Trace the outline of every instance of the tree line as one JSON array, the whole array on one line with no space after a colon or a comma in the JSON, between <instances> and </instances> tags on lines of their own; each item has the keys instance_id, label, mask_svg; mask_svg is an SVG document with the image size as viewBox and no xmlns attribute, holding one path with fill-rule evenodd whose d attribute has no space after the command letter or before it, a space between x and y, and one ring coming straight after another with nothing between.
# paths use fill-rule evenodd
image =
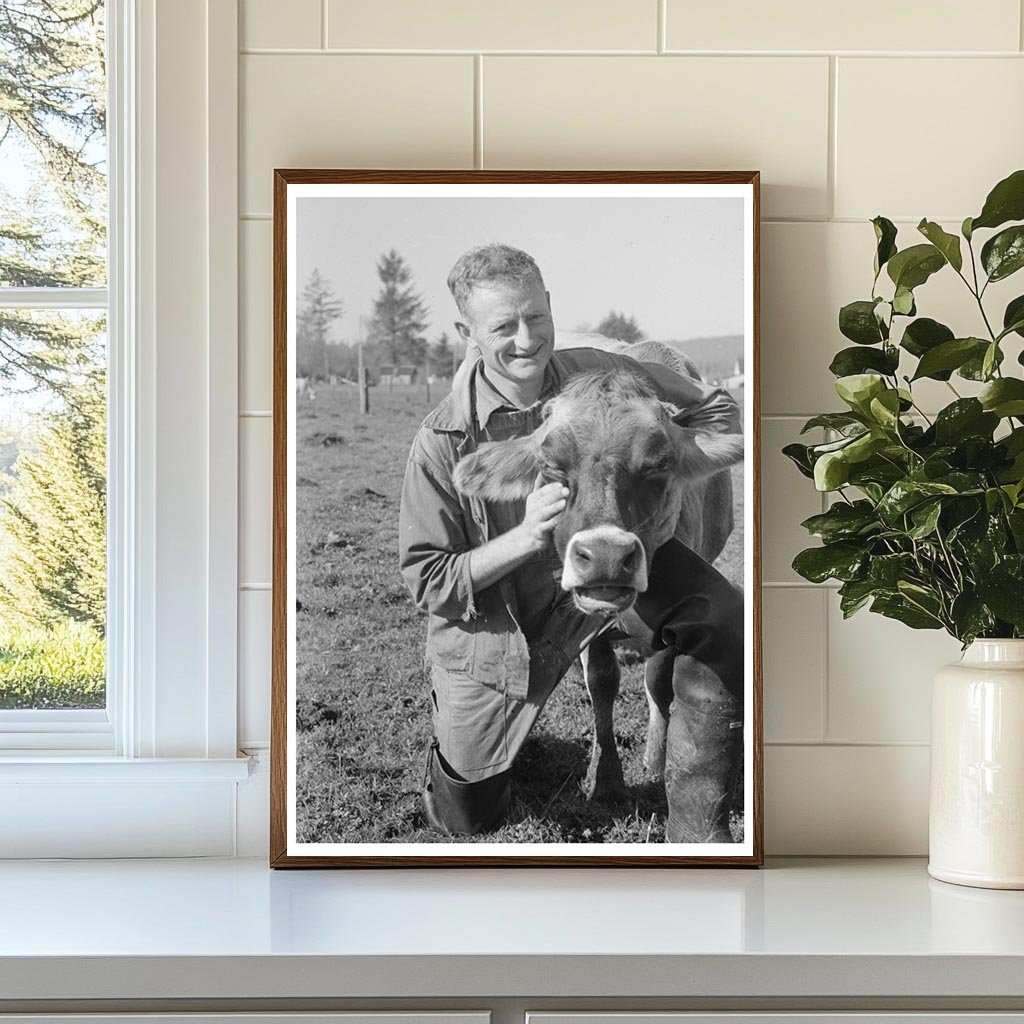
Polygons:
<instances>
[{"instance_id":1,"label":"tree line","mask_svg":"<svg viewBox=\"0 0 1024 1024\"><path fill-rule=\"evenodd\" d=\"M380 288L365 326L365 337L362 342L364 366L375 372L384 366L412 366L438 377L452 377L460 353L453 347L447 332L441 332L432 343L427 340L428 312L413 283L411 271L400 254L393 248L379 257L376 267ZM332 325L344 316L344 306L318 268L313 268L300 296L296 326L296 373L303 377L326 379L337 376L352 380L356 378L359 355L357 344L331 340ZM597 333L631 344L646 339L635 317L611 310L596 327Z\"/></svg>"}]
</instances>

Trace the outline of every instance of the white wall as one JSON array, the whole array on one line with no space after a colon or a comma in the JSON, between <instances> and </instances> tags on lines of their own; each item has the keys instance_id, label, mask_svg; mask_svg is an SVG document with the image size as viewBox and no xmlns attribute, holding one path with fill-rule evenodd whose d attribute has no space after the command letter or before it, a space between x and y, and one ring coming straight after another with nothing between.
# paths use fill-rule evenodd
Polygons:
<instances>
[{"instance_id":1,"label":"white wall","mask_svg":"<svg viewBox=\"0 0 1024 1024\"><path fill-rule=\"evenodd\" d=\"M872 615L842 622L833 591L801 583L788 565L805 540L798 521L821 509L820 497L778 455L808 414L836 406L827 363L842 343L835 326L838 306L869 294L873 235L867 219L880 212L897 221L905 238L921 216L954 222L977 212L989 185L1024 162L1024 84L1020 0L984 0L980 3L865 0L851 7L796 0L768 5L739 0L568 0L453 0L427 4L417 0L241 0L240 108L241 250L241 746L266 747L269 700L271 384L271 170L276 166L761 169L763 186L762 297L766 829L768 853L926 853L928 689L933 670L959 653L956 643L940 634L915 632ZM968 304L944 274L919 290L920 311L976 331ZM242 851L263 852L261 822L251 819Z\"/></svg>"}]
</instances>

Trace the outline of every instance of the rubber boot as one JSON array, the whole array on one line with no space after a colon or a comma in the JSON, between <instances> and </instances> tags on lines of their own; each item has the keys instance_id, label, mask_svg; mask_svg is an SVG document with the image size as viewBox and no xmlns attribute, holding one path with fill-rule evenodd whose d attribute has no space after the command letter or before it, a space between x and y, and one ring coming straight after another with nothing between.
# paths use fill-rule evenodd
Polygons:
<instances>
[{"instance_id":1,"label":"rubber boot","mask_svg":"<svg viewBox=\"0 0 1024 1024\"><path fill-rule=\"evenodd\" d=\"M477 782L469 782L459 779L444 761L435 739L428 752L428 761L422 798L423 810L431 828L444 834L473 835L492 829L503 820L508 811L511 791L510 770Z\"/></svg>"},{"instance_id":2,"label":"rubber boot","mask_svg":"<svg viewBox=\"0 0 1024 1024\"><path fill-rule=\"evenodd\" d=\"M734 790L742 757L742 706L708 667L688 656L677 656L673 670L673 699L669 719L666 750L665 783L669 811L666 827L666 841L672 843L734 843L729 824Z\"/></svg>"}]
</instances>

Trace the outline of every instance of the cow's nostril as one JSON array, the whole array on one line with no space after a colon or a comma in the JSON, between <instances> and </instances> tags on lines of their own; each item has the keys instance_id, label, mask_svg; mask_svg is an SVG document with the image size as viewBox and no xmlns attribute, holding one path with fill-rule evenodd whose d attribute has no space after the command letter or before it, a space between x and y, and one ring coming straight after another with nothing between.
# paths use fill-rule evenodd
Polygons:
<instances>
[{"instance_id":1,"label":"cow's nostril","mask_svg":"<svg viewBox=\"0 0 1024 1024\"><path fill-rule=\"evenodd\" d=\"M635 570L636 562L636 556L635 551L632 551L623 558L623 569L627 572L632 572Z\"/></svg>"},{"instance_id":2,"label":"cow's nostril","mask_svg":"<svg viewBox=\"0 0 1024 1024\"><path fill-rule=\"evenodd\" d=\"M582 562L588 563L593 560L593 556L592 552L581 544L577 544L574 548L574 554L577 559Z\"/></svg>"}]
</instances>

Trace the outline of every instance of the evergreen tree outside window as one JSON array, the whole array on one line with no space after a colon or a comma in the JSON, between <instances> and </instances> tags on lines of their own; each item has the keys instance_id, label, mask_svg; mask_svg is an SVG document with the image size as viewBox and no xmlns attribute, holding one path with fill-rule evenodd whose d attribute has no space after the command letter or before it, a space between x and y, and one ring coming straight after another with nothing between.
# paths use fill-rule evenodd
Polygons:
<instances>
[{"instance_id":1,"label":"evergreen tree outside window","mask_svg":"<svg viewBox=\"0 0 1024 1024\"><path fill-rule=\"evenodd\" d=\"M0 6L0 711L104 708L106 701L106 589L107 359L105 330L107 295L107 103L105 13L103 0L5 0Z\"/></svg>"}]
</instances>

